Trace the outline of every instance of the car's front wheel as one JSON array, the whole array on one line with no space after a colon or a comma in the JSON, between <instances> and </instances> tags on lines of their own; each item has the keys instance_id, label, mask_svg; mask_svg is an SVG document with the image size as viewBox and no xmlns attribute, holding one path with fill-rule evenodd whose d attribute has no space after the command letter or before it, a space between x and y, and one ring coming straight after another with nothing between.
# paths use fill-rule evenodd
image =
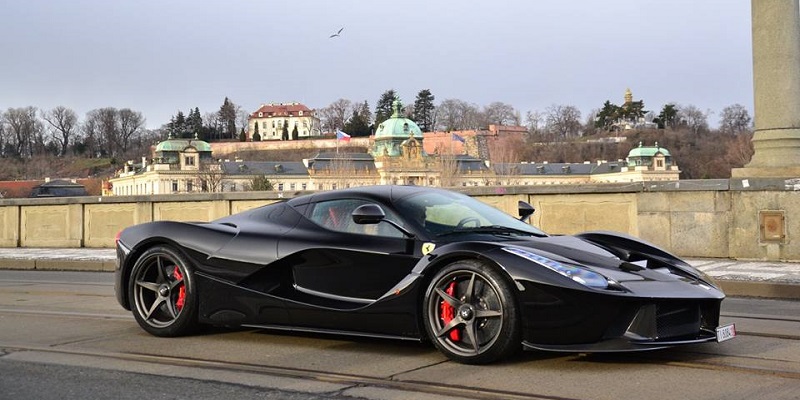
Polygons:
<instances>
[{"instance_id":1,"label":"car's front wheel","mask_svg":"<svg viewBox=\"0 0 800 400\"><path fill-rule=\"evenodd\" d=\"M451 359L462 363L477 364L488 363L508 356L521 347L519 317L511 286L503 276L491 266L476 260L461 260L448 265L435 275L426 292L424 303L425 327L429 337L438 349Z\"/></svg>"},{"instance_id":2,"label":"car's front wheel","mask_svg":"<svg viewBox=\"0 0 800 400\"><path fill-rule=\"evenodd\" d=\"M133 267L129 284L129 297L133 302L132 312L139 325L146 331L154 335L168 337L186 335L198 329L197 314L197 296L192 269L189 262L174 248L167 246L155 246L141 254Z\"/></svg>"}]
</instances>

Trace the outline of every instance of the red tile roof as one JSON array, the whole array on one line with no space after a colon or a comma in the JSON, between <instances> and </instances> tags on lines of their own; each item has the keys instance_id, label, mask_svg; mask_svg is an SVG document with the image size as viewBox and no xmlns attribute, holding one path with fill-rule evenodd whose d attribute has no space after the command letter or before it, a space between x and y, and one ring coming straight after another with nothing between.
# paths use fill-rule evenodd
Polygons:
<instances>
[{"instance_id":1,"label":"red tile roof","mask_svg":"<svg viewBox=\"0 0 800 400\"><path fill-rule=\"evenodd\" d=\"M0 198L27 198L30 196L32 189L44 183L44 180L31 180L27 181L0 181Z\"/></svg>"},{"instance_id":2,"label":"red tile roof","mask_svg":"<svg viewBox=\"0 0 800 400\"><path fill-rule=\"evenodd\" d=\"M269 104L261 105L261 107L253 113L251 114L251 118L262 118L278 116L298 116L299 112L308 113L313 111L301 103L271 103ZM259 117L259 113L262 113L262 117Z\"/></svg>"}]
</instances>

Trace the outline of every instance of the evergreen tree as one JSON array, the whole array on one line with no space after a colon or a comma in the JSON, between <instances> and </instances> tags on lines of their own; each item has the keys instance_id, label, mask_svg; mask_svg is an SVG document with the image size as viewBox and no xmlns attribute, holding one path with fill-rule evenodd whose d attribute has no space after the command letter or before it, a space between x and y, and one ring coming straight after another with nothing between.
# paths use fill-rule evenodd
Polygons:
<instances>
[{"instance_id":1,"label":"evergreen tree","mask_svg":"<svg viewBox=\"0 0 800 400\"><path fill-rule=\"evenodd\" d=\"M369 122L370 113L366 101L361 107L354 107L353 113L350 119L346 122L343 131L354 137L365 136L369 136L371 132L371 128Z\"/></svg>"},{"instance_id":2,"label":"evergreen tree","mask_svg":"<svg viewBox=\"0 0 800 400\"><path fill-rule=\"evenodd\" d=\"M414 104L413 114L413 118L423 132L429 132L434 129L435 121L435 107L433 103L435 98L431 93L429 89L424 89L418 93L417 97Z\"/></svg>"},{"instance_id":3,"label":"evergreen tree","mask_svg":"<svg viewBox=\"0 0 800 400\"><path fill-rule=\"evenodd\" d=\"M293 128L291 135L292 140L298 140L299 136L298 128L296 124Z\"/></svg>"},{"instance_id":4,"label":"evergreen tree","mask_svg":"<svg viewBox=\"0 0 800 400\"><path fill-rule=\"evenodd\" d=\"M225 97L223 104L220 108L218 114L224 130L225 137L230 139L235 137L236 129L235 131L236 109L235 104Z\"/></svg>"},{"instance_id":5,"label":"evergreen tree","mask_svg":"<svg viewBox=\"0 0 800 400\"><path fill-rule=\"evenodd\" d=\"M282 132L282 140L289 140L288 121L289 120L285 120L283 121Z\"/></svg>"},{"instance_id":6,"label":"evergreen tree","mask_svg":"<svg viewBox=\"0 0 800 400\"><path fill-rule=\"evenodd\" d=\"M239 139L240 142L246 142L247 138L246 132L245 131L243 127L242 127L240 132Z\"/></svg>"},{"instance_id":7,"label":"evergreen tree","mask_svg":"<svg viewBox=\"0 0 800 400\"><path fill-rule=\"evenodd\" d=\"M185 116L182 111L178 111L176 115L174 120L173 131L173 136L177 138L184 138L186 134L187 129Z\"/></svg>"},{"instance_id":8,"label":"evergreen tree","mask_svg":"<svg viewBox=\"0 0 800 400\"><path fill-rule=\"evenodd\" d=\"M195 109L190 111L189 115L186 122L189 130L193 137L196 133L202 140L205 136L203 130L203 125L202 118L200 114L199 108L195 107Z\"/></svg>"},{"instance_id":9,"label":"evergreen tree","mask_svg":"<svg viewBox=\"0 0 800 400\"><path fill-rule=\"evenodd\" d=\"M273 185L271 181L264 175L260 175L253 178L252 180L246 188L246 190L253 191L266 191L273 190Z\"/></svg>"},{"instance_id":10,"label":"evergreen tree","mask_svg":"<svg viewBox=\"0 0 800 400\"><path fill-rule=\"evenodd\" d=\"M671 129L676 127L678 114L678 107L674 104L665 104L662 109L655 121L656 121L660 129L671 128Z\"/></svg>"},{"instance_id":11,"label":"evergreen tree","mask_svg":"<svg viewBox=\"0 0 800 400\"><path fill-rule=\"evenodd\" d=\"M632 101L631 103L623 105L620 109L622 118L632 121L637 121L647 113L648 111L644 109L643 99L638 101Z\"/></svg>"},{"instance_id":12,"label":"evergreen tree","mask_svg":"<svg viewBox=\"0 0 800 400\"><path fill-rule=\"evenodd\" d=\"M595 127L606 131L610 131L613 125L620 117L620 107L614 104L607 100L604 104L602 108L598 113L596 117L595 123Z\"/></svg>"},{"instance_id":13,"label":"evergreen tree","mask_svg":"<svg viewBox=\"0 0 800 400\"><path fill-rule=\"evenodd\" d=\"M261 141L261 137L259 133L259 125L257 121L254 125L254 131L252 139L252 141Z\"/></svg>"},{"instance_id":14,"label":"evergreen tree","mask_svg":"<svg viewBox=\"0 0 800 400\"><path fill-rule=\"evenodd\" d=\"M393 88L383 93L379 99L376 105L375 114L375 120L374 124L377 126L392 116L393 112L393 103L397 96Z\"/></svg>"}]
</instances>

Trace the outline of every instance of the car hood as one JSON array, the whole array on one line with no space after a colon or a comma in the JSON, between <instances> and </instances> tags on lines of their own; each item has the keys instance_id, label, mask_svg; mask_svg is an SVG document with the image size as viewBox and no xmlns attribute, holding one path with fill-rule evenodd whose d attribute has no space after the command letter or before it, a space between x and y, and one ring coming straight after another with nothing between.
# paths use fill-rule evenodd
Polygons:
<instances>
[{"instance_id":1,"label":"car hood","mask_svg":"<svg viewBox=\"0 0 800 400\"><path fill-rule=\"evenodd\" d=\"M641 242L635 242L643 246L632 252L625 248L627 238L620 238L619 247L613 249L619 253L614 253L608 248L576 236L550 236L545 237L514 241L505 243L508 245L527 249L558 262L584 266L619 282L649 280L665 281L684 280L694 281L702 278L700 273L685 263L677 259L670 259L663 257L663 251L652 247L652 252L641 251L642 247L649 248ZM626 254L622 259L619 254Z\"/></svg>"},{"instance_id":2,"label":"car hood","mask_svg":"<svg viewBox=\"0 0 800 400\"><path fill-rule=\"evenodd\" d=\"M607 250L599 246L581 239L574 236L548 236L550 237L533 238L529 240L522 240L506 242L509 245L535 250L535 252L558 261L596 267L618 269L622 260Z\"/></svg>"}]
</instances>

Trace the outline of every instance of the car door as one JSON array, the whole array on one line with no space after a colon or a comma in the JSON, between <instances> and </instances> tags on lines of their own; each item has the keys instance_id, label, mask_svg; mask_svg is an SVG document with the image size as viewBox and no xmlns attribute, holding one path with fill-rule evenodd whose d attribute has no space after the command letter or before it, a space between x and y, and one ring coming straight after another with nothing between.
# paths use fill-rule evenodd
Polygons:
<instances>
[{"instance_id":1,"label":"car door","mask_svg":"<svg viewBox=\"0 0 800 400\"><path fill-rule=\"evenodd\" d=\"M300 222L290 234L282 238L278 246L279 258L285 257L290 266L296 290L305 293L304 301L319 305L356 308L371 303L389 291L409 273L419 259L419 254L414 255L414 239L407 237L396 228L385 222L371 225L354 224L351 214L359 206L374 202L366 199L346 198L315 202L309 205L304 214L308 217ZM388 219L399 221L399 217L385 205L381 205Z\"/></svg>"}]
</instances>

